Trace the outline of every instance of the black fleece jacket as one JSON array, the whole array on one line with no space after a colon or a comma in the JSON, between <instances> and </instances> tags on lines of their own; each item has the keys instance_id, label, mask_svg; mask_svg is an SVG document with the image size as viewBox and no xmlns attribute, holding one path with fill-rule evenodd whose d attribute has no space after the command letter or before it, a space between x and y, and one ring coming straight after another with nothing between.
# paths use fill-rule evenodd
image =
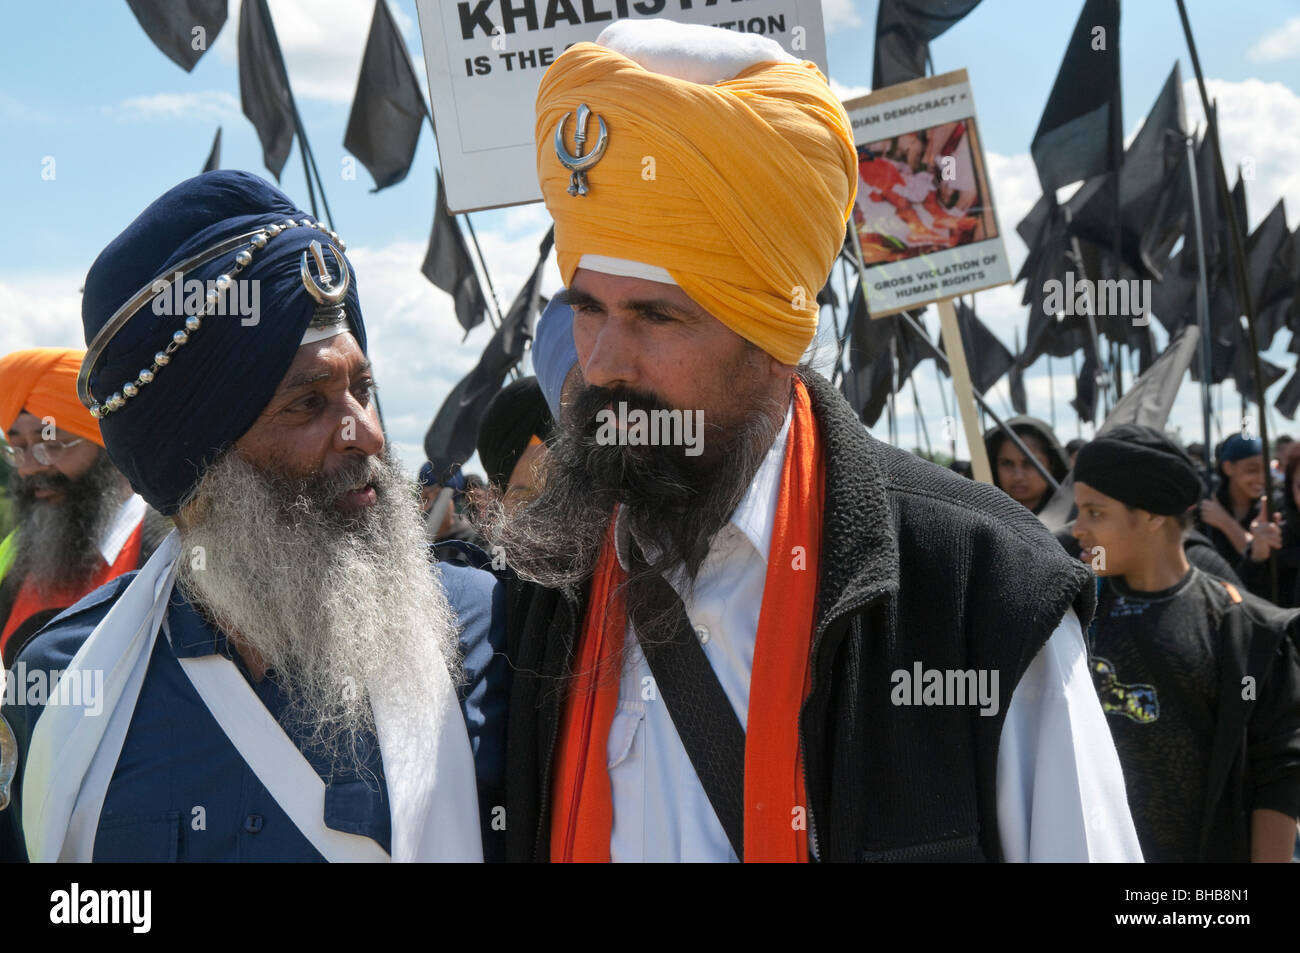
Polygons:
<instances>
[{"instance_id":1,"label":"black fleece jacket","mask_svg":"<svg viewBox=\"0 0 1300 953\"><path fill-rule=\"evenodd\" d=\"M1096 601L1091 572L1068 558L1040 522L999 490L975 483L871 438L846 402L823 378L804 373L826 460L824 526L813 638L811 690L799 716L814 854L830 861L1001 859L996 804L996 762L1001 729L1015 686L1067 611L1073 607L1085 627L1091 619ZM514 673L507 737L507 857L512 860L547 860L556 738L588 587L552 590L516 582L511 593L509 652ZM998 714L983 717L976 706L895 706L891 701L891 673L919 662L926 668L998 671Z\"/></svg>"}]
</instances>

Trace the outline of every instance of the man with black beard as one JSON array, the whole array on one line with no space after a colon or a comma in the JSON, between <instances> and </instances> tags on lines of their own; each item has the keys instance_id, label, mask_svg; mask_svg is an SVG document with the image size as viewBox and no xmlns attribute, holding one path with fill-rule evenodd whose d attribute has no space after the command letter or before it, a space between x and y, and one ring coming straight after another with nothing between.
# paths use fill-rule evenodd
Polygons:
<instances>
[{"instance_id":1,"label":"man with black beard","mask_svg":"<svg viewBox=\"0 0 1300 953\"><path fill-rule=\"evenodd\" d=\"M1094 586L1030 514L994 488L969 482L871 438L838 392L800 363L817 327L816 295L840 249L856 189L856 156L849 119L821 73L765 38L650 20L615 22L593 43L575 43L548 70L538 90L536 136L540 187L551 217L581 379L563 405L542 492L530 506L495 518L489 535L522 580L510 599L510 650L514 671L507 737L507 854L513 860L591 861L1140 860L1115 750L1090 681L1080 624L1093 613Z\"/></svg>"},{"instance_id":2,"label":"man with black beard","mask_svg":"<svg viewBox=\"0 0 1300 953\"><path fill-rule=\"evenodd\" d=\"M105 452L97 423L76 398L76 376L84 351L61 348L36 348L11 353L0 360L0 422L6 441L4 451L13 467L10 489L15 530L0 543L0 653L7 670L27 641L47 621L97 587L142 565L170 528L132 489Z\"/></svg>"},{"instance_id":3,"label":"man with black beard","mask_svg":"<svg viewBox=\"0 0 1300 953\"><path fill-rule=\"evenodd\" d=\"M480 860L482 849L468 719L480 737L483 718L459 707L460 653L488 640L500 603L492 575L465 567L434 568L411 486L386 453L354 274L339 236L309 218L269 183L246 173L221 171L187 180L158 199L97 258L87 278L82 309L88 344L78 393L98 421L109 453L135 489L178 526L139 572L100 589L50 624L22 653L18 664L63 672L43 703L23 693L3 710L16 735L21 758L8 813L21 853L31 860L294 861ZM197 312L172 313L176 287L197 287ZM262 313L247 315L228 306L258 283Z\"/></svg>"}]
</instances>

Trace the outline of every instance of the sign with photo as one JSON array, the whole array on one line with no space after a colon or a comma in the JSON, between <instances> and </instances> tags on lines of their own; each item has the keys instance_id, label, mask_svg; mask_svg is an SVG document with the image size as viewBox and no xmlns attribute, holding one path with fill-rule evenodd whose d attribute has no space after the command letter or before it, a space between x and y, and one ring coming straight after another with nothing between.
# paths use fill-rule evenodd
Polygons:
<instances>
[{"instance_id":1,"label":"sign with photo","mask_svg":"<svg viewBox=\"0 0 1300 953\"><path fill-rule=\"evenodd\" d=\"M1011 282L1012 275L998 225L969 82L965 69L900 84L845 102L858 152L858 196L853 218L862 249L868 309L876 318Z\"/></svg>"}]
</instances>

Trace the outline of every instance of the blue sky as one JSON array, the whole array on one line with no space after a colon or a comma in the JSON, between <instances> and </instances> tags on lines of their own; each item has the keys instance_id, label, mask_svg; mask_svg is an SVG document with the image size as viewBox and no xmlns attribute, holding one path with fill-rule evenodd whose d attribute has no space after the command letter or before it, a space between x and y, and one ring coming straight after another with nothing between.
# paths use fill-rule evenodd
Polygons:
<instances>
[{"instance_id":1,"label":"blue sky","mask_svg":"<svg viewBox=\"0 0 1300 953\"><path fill-rule=\"evenodd\" d=\"M154 48L121 0L54 0L8 5L0 47L0 263L0 352L39 344L80 344L78 287L94 255L158 194L202 167L218 124L223 127L222 166L267 174L253 129L240 112L235 43L238 4L209 52L189 75ZM431 222L437 149L426 126L409 179L376 195L363 168L353 182L342 179L344 130L373 4L368 0L270 0L296 94L327 188L336 224L357 264L389 428L409 467L418 465L419 439L444 395L476 359L489 333L480 327L462 342L448 299L417 272ZM1230 167L1248 155L1256 159L1257 179L1247 183L1252 228L1280 196L1286 196L1293 228L1300 204L1300 3L1295 0L1188 0L1203 66L1223 112L1225 159ZM987 0L931 48L937 71L966 67L973 85L1003 231L1007 235L1039 192L1026 152L1081 4L1078 0ZM1193 76L1173 0L1125 0L1120 40L1126 132L1135 130L1177 58L1187 81ZM540 205L473 215L503 305L526 276L546 220ZM867 90L870 79L876 0L824 0L831 79L846 92ZM1018 287L983 293L976 301L981 313L1007 345L1024 321ZM389 0L416 62L423 65L414 0ZM1063 438L1074 436L1073 414L1064 406L1074 389L1063 362L1057 361L1057 412ZM280 184L303 208L308 205L296 146ZM1030 411L1047 417L1045 365L1030 371ZM919 394L933 434L942 414L929 368ZM1185 386L1173 423L1195 430L1195 395ZM1223 400L1235 429L1238 399L1230 387ZM901 443L912 445L910 413L900 417ZM1007 243L1016 266L1025 251L1014 236ZM55 178L41 179L46 156L54 159ZM1199 117L1199 105L1188 95L1189 116ZM1291 369L1295 358L1286 354L1278 362ZM548 291L559 284L552 264Z\"/></svg>"}]
</instances>

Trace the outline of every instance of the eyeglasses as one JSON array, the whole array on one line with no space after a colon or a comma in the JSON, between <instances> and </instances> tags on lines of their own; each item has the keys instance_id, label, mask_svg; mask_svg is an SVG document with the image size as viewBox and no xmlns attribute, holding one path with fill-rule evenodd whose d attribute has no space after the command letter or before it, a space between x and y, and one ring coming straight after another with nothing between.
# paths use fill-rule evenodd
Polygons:
<instances>
[{"instance_id":1,"label":"eyeglasses","mask_svg":"<svg viewBox=\"0 0 1300 953\"><path fill-rule=\"evenodd\" d=\"M64 455L66 451L77 445L85 442L85 438L78 438L70 441L39 441L30 448L17 447L10 445L5 445L2 452L6 460L14 466L23 466L29 452L36 463L42 466L50 466Z\"/></svg>"}]
</instances>

